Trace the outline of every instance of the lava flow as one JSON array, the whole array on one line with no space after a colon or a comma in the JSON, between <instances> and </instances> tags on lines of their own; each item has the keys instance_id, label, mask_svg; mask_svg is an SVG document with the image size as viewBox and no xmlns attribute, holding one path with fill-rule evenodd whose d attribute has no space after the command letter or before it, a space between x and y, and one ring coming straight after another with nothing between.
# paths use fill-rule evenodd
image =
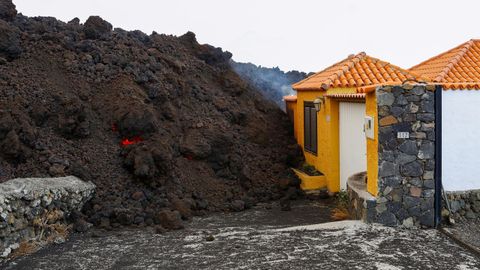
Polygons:
<instances>
[{"instance_id":1,"label":"lava flow","mask_svg":"<svg viewBox=\"0 0 480 270\"><path fill-rule=\"evenodd\" d=\"M140 136L136 136L130 139L128 138L126 138L121 141L121 145L124 146L132 145L143 141L143 140Z\"/></svg>"}]
</instances>

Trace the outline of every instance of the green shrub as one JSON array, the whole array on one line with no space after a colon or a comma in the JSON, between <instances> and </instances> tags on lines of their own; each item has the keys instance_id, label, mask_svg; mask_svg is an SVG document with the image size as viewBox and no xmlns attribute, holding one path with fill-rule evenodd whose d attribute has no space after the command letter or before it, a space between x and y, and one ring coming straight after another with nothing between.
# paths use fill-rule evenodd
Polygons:
<instances>
[{"instance_id":1,"label":"green shrub","mask_svg":"<svg viewBox=\"0 0 480 270\"><path fill-rule=\"evenodd\" d=\"M307 174L311 176L318 176L323 175L322 173L317 170L316 169L313 165L307 164L309 163L304 162L301 167L300 169Z\"/></svg>"},{"instance_id":2,"label":"green shrub","mask_svg":"<svg viewBox=\"0 0 480 270\"><path fill-rule=\"evenodd\" d=\"M336 206L331 212L331 218L336 221L349 219L350 218L349 211L349 200L348 193L345 191L340 191L340 192L336 194Z\"/></svg>"},{"instance_id":3,"label":"green shrub","mask_svg":"<svg viewBox=\"0 0 480 270\"><path fill-rule=\"evenodd\" d=\"M336 194L337 199L337 203L338 207L344 207L348 209L349 203L349 197L347 192L345 191L341 191Z\"/></svg>"}]
</instances>

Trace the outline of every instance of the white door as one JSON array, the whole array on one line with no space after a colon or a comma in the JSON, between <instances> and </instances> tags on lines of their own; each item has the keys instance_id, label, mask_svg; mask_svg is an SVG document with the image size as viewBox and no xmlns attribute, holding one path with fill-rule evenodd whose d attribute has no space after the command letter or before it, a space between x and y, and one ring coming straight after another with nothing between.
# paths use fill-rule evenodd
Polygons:
<instances>
[{"instance_id":1,"label":"white door","mask_svg":"<svg viewBox=\"0 0 480 270\"><path fill-rule=\"evenodd\" d=\"M340 161L340 190L346 190L346 185L348 177L352 176L353 174L366 171L367 166L366 157L366 139L364 131L365 105L364 103L340 102L339 111Z\"/></svg>"}]
</instances>

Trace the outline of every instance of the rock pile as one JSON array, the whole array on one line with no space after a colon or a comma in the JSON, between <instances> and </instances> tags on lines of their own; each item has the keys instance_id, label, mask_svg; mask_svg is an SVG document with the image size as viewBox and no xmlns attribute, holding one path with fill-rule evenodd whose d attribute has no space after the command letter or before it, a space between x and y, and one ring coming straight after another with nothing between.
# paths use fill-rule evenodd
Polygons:
<instances>
[{"instance_id":1,"label":"rock pile","mask_svg":"<svg viewBox=\"0 0 480 270\"><path fill-rule=\"evenodd\" d=\"M292 161L298 160L298 149L292 136L286 115L272 103L266 100L232 71L229 65L231 54L211 46L198 44L193 32L177 37L154 33L147 35L139 31L129 32L112 26L99 17L91 17L82 25L77 18L65 23L50 17L30 18L16 13L11 2L2 0L0 6L0 182L17 177L41 177L74 175L97 184L97 194L84 209L84 221L106 228L128 225L160 225L172 228L171 222L178 223L178 215L182 220L211 211L235 211L250 207L257 202L281 198L283 191L277 187L277 180L285 178L295 180L289 171Z\"/></svg>"}]
</instances>

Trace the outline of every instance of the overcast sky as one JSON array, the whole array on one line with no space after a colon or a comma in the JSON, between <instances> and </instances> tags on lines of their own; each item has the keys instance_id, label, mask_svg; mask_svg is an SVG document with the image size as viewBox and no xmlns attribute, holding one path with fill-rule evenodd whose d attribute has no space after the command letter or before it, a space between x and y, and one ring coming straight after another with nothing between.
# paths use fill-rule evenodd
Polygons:
<instances>
[{"instance_id":1,"label":"overcast sky","mask_svg":"<svg viewBox=\"0 0 480 270\"><path fill-rule=\"evenodd\" d=\"M350 54L365 51L370 55L406 68L468 40L480 37L480 23L478 13L480 9L480 0L457 0L453 1L435 0L407 0L397 1L375 0L337 0L325 1L303 0L238 0L234 1L220 0L174 0L170 1L152 0L13 0L19 12L29 16L53 16L63 21L68 21L75 17L79 17L83 23L89 15L99 15L116 26L128 30L141 30L149 34L153 31L169 34L180 35L188 31L195 32L200 43L208 43L232 52L236 61L251 62L268 67L277 66L285 70L318 71L344 58Z\"/></svg>"}]
</instances>

